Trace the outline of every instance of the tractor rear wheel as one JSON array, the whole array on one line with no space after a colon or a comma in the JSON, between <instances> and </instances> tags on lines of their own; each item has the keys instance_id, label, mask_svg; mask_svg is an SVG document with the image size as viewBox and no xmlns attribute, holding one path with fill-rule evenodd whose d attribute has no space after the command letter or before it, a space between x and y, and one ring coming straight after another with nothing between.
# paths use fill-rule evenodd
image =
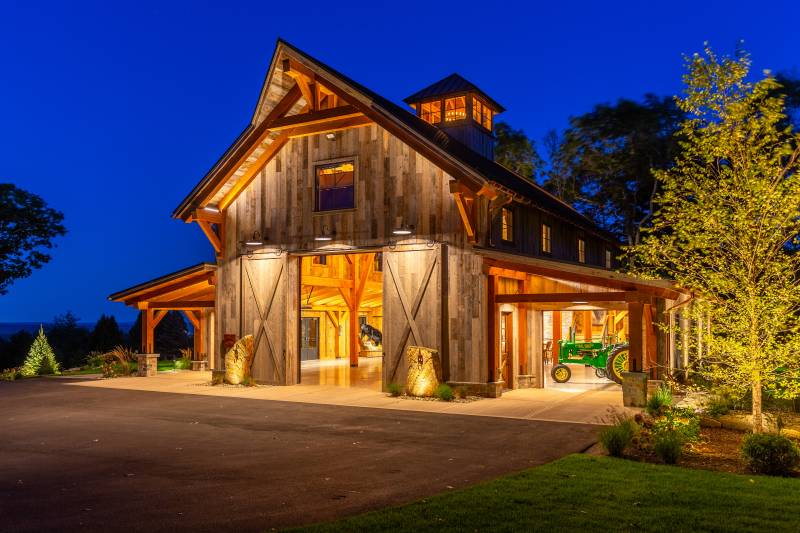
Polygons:
<instances>
[{"instance_id":1,"label":"tractor rear wheel","mask_svg":"<svg viewBox=\"0 0 800 533\"><path fill-rule=\"evenodd\" d=\"M571 377L571 372L570 368L566 365L562 364L557 364L551 371L551 376L554 381L558 383L564 383L569 381Z\"/></svg>"},{"instance_id":2,"label":"tractor rear wheel","mask_svg":"<svg viewBox=\"0 0 800 533\"><path fill-rule=\"evenodd\" d=\"M607 359L606 373L608 378L619 384L622 384L622 373L628 371L629 367L629 348L627 344L625 344L614 349Z\"/></svg>"}]
</instances>

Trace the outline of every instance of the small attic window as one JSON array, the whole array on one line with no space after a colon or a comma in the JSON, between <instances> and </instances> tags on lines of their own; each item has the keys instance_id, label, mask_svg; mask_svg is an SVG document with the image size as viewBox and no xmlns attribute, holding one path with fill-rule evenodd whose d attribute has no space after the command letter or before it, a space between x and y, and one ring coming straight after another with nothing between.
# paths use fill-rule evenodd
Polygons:
<instances>
[{"instance_id":1,"label":"small attic window","mask_svg":"<svg viewBox=\"0 0 800 533\"><path fill-rule=\"evenodd\" d=\"M448 122L462 120L466 118L466 96L457 96L459 97L447 98L445 100L445 121Z\"/></svg>"},{"instance_id":2,"label":"small attic window","mask_svg":"<svg viewBox=\"0 0 800 533\"><path fill-rule=\"evenodd\" d=\"M472 100L472 116L473 120L485 128L491 131L492 127L493 112L485 103L476 96L473 95Z\"/></svg>"},{"instance_id":3,"label":"small attic window","mask_svg":"<svg viewBox=\"0 0 800 533\"><path fill-rule=\"evenodd\" d=\"M441 101L439 100L420 104L420 117L427 122L433 124L437 124L441 122Z\"/></svg>"}]
</instances>

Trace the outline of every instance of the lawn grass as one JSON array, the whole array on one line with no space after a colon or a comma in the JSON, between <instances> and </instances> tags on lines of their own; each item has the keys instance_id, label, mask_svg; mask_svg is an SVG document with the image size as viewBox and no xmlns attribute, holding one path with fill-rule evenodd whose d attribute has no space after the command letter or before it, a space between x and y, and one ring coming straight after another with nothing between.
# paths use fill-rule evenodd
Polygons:
<instances>
[{"instance_id":1,"label":"lawn grass","mask_svg":"<svg viewBox=\"0 0 800 533\"><path fill-rule=\"evenodd\" d=\"M348 531L441 532L471 531L492 532L509 531L768 531L800 531L800 480L730 474L649 464L613 458L584 455L573 455L547 465L465 489L444 494L404 506L370 513L339 521L296 530L316 532Z\"/></svg>"}]
</instances>

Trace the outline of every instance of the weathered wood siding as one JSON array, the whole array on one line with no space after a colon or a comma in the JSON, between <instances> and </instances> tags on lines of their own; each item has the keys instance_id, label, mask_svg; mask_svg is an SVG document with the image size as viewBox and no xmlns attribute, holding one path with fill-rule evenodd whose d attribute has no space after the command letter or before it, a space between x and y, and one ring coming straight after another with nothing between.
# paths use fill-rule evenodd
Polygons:
<instances>
[{"instance_id":1,"label":"weathered wood siding","mask_svg":"<svg viewBox=\"0 0 800 533\"><path fill-rule=\"evenodd\" d=\"M442 256L437 270L438 304L432 295L426 295L425 305L440 311L422 311L420 322L426 323L424 339L442 352L450 379L456 381L480 381L486 379L485 306L485 276L482 271L482 261L468 247L460 218L448 185L450 176L381 127L374 125L340 131L332 141L320 134L291 140L234 202L226 212L224 257L219 260L216 337L221 344L225 334L243 335L250 332L255 311L253 299L243 296L248 289L241 278L240 242L251 238L257 230L268 243L264 250L255 250L252 257L276 257L270 250L280 247L286 250L281 257L294 259L291 252L327 251L331 253L351 247L383 249L385 261L407 244L420 244L420 258L435 248ZM328 161L353 157L356 167L355 184L356 206L353 210L324 213L314 212L315 165ZM395 335L387 307L397 318L399 299L384 290L384 333L390 340ZM387 245L398 240L390 231L404 224L415 226L414 234L394 249ZM408 266L399 265L410 294L415 281L423 272L413 273L412 264L422 259L408 260ZM336 233L333 243L314 242L325 226ZM288 369L297 362L287 355L287 383L293 383ZM265 367L256 379L267 380L270 369ZM286 329L286 336L298 338L297 330ZM432 242L448 244L446 254L439 245L428 246ZM259 283L269 285L269 274L264 274ZM296 289L288 286L286 294ZM287 311L287 325L292 323ZM428 321L441 324L428 326Z\"/></svg>"}]
</instances>

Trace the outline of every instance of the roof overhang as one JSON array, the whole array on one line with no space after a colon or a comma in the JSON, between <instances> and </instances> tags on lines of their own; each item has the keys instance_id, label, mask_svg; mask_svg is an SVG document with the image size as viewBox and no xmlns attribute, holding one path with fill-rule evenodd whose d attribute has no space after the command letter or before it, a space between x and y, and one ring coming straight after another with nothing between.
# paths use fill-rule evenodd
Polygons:
<instances>
[{"instance_id":1,"label":"roof overhang","mask_svg":"<svg viewBox=\"0 0 800 533\"><path fill-rule=\"evenodd\" d=\"M118 302L139 309L179 310L213 308L215 300L216 265L208 263L202 263L136 285L127 289L112 294L107 298L111 301Z\"/></svg>"}]
</instances>

